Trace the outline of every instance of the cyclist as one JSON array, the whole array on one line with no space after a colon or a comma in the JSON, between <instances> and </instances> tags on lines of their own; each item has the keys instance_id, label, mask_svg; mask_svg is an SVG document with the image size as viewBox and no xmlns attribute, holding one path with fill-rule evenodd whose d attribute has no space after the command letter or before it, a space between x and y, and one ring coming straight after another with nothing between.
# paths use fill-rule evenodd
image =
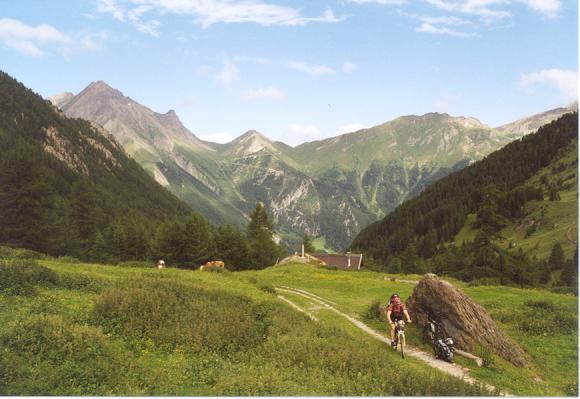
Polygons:
<instances>
[{"instance_id":1,"label":"cyclist","mask_svg":"<svg viewBox=\"0 0 580 399\"><path fill-rule=\"evenodd\" d=\"M391 345L393 349L397 349L396 343L394 339L396 322L403 319L403 315L406 319L407 323L411 323L410 317L405 305L401 300L398 294L394 293L391 297L388 304L387 315L387 320L389 323L391 328L390 332L391 340Z\"/></svg>"}]
</instances>

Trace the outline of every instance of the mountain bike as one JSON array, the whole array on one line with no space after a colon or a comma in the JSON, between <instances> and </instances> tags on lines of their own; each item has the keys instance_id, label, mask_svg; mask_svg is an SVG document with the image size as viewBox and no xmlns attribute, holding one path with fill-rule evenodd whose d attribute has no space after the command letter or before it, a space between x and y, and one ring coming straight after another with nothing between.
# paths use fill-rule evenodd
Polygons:
<instances>
[{"instance_id":1,"label":"mountain bike","mask_svg":"<svg viewBox=\"0 0 580 399\"><path fill-rule=\"evenodd\" d=\"M435 321L431 315L428 315L428 321L423 330L423 343L427 342L431 344L436 358L449 362L453 362L454 353L455 351L454 342L451 337L445 338L444 337L439 324Z\"/></svg>"},{"instance_id":2,"label":"mountain bike","mask_svg":"<svg viewBox=\"0 0 580 399\"><path fill-rule=\"evenodd\" d=\"M396 349L400 345L400 348L402 358L404 358L404 352L406 344L405 331L405 322L402 320L398 320L395 324L395 336L394 340Z\"/></svg>"}]
</instances>

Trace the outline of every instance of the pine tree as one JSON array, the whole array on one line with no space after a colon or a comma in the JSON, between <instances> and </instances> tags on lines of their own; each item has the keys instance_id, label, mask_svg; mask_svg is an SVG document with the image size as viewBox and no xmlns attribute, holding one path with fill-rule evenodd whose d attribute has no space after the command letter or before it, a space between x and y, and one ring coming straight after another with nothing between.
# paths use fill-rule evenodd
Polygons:
<instances>
[{"instance_id":1,"label":"pine tree","mask_svg":"<svg viewBox=\"0 0 580 399\"><path fill-rule=\"evenodd\" d=\"M253 267L258 269L272 265L285 254L280 246L273 241L272 223L269 219L266 208L259 202L251 215L251 219L247 229L247 235L249 243Z\"/></svg>"},{"instance_id":2,"label":"pine tree","mask_svg":"<svg viewBox=\"0 0 580 399\"><path fill-rule=\"evenodd\" d=\"M303 239L302 244L304 247L304 251L307 253L313 253L316 251L314 247L313 243L310 237L305 232Z\"/></svg>"},{"instance_id":3,"label":"pine tree","mask_svg":"<svg viewBox=\"0 0 580 399\"><path fill-rule=\"evenodd\" d=\"M565 264L565 259L563 250L561 245L558 241L553 247L549 259L548 264L551 270L559 270L564 268Z\"/></svg>"},{"instance_id":4,"label":"pine tree","mask_svg":"<svg viewBox=\"0 0 580 399\"><path fill-rule=\"evenodd\" d=\"M0 162L0 241L14 246L18 246L41 251L46 251L47 241L52 232L48 227L53 193L50 187L46 182L43 171L39 167L40 159L33 154L26 155L26 148L17 146L17 148L7 149Z\"/></svg>"},{"instance_id":5,"label":"pine tree","mask_svg":"<svg viewBox=\"0 0 580 399\"><path fill-rule=\"evenodd\" d=\"M572 287L576 287L578 283L578 247L575 251L574 257L564 264L565 266L560 277L560 284Z\"/></svg>"},{"instance_id":6,"label":"pine tree","mask_svg":"<svg viewBox=\"0 0 580 399\"><path fill-rule=\"evenodd\" d=\"M252 268L252 263L248 241L241 231L235 227L226 225L218 228L214 237L216 248L216 256L225 263L226 268L233 270L246 270Z\"/></svg>"},{"instance_id":7,"label":"pine tree","mask_svg":"<svg viewBox=\"0 0 580 399\"><path fill-rule=\"evenodd\" d=\"M89 251L88 255L90 260L96 262L102 263L106 263L109 259L108 252L108 248L103 236L100 231L97 231L94 238L93 243Z\"/></svg>"},{"instance_id":8,"label":"pine tree","mask_svg":"<svg viewBox=\"0 0 580 399\"><path fill-rule=\"evenodd\" d=\"M273 226L268 216L266 209L262 203L258 203L256 207L250 216L250 222L247 228L247 233L248 239L252 240L258 237L263 236L260 232L267 231L272 237Z\"/></svg>"}]
</instances>

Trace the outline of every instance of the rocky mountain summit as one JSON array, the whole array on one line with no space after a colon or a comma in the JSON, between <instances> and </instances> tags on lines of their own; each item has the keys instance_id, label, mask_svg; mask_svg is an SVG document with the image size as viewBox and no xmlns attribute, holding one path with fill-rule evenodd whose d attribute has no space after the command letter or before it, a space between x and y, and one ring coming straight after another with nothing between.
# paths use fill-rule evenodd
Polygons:
<instances>
[{"instance_id":1,"label":"rocky mountain summit","mask_svg":"<svg viewBox=\"0 0 580 399\"><path fill-rule=\"evenodd\" d=\"M213 222L245 225L249 214L257 202L263 202L271 212L277 229L287 244L299 241L304 233L321 238L329 248L345 248L362 228L387 214L404 201L418 194L434 181L479 159L526 133L536 125L531 122L503 126L502 130L489 128L473 117L457 117L439 113L430 113L420 116L404 116L377 126L323 140L305 143L293 148L283 143L272 141L258 131L250 130L226 145L201 141L181 123L175 112L157 113L133 100L103 81L92 83L75 97L66 93L50 98L67 116L87 119L101 125L113 134L129 154L137 160L156 180ZM561 109L538 117L543 122L565 112Z\"/></svg>"}]
</instances>

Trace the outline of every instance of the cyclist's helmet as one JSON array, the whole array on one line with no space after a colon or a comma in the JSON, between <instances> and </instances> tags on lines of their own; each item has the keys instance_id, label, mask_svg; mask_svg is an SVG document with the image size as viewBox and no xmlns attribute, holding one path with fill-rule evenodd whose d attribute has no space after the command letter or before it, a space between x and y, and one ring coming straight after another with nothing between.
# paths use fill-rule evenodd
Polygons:
<instances>
[{"instance_id":1,"label":"cyclist's helmet","mask_svg":"<svg viewBox=\"0 0 580 399\"><path fill-rule=\"evenodd\" d=\"M390 303L394 303L397 304L401 303L401 300L398 294L394 293L392 295L390 299Z\"/></svg>"}]
</instances>

